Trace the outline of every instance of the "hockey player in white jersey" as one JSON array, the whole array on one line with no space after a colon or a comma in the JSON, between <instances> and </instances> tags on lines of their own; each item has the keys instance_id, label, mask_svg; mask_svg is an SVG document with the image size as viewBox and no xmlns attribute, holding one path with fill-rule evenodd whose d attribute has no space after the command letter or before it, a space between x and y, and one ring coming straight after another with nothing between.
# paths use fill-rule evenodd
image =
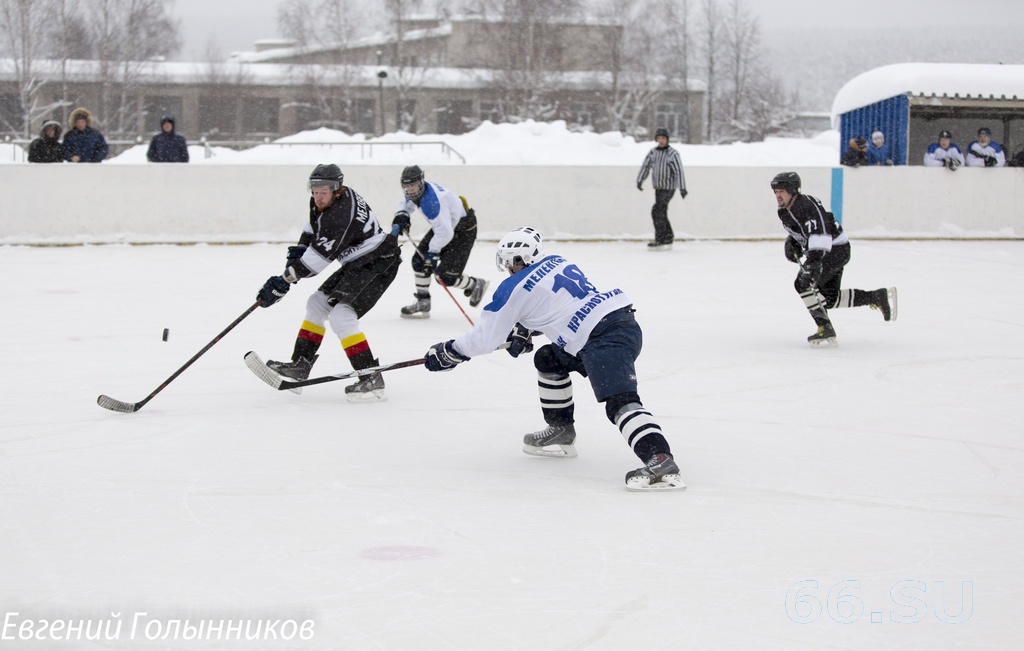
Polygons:
<instances>
[{"instance_id":1,"label":"hockey player in white jersey","mask_svg":"<svg viewBox=\"0 0 1024 651\"><path fill-rule=\"evenodd\" d=\"M644 407L637 392L635 361L642 347L642 333L628 296L619 287L604 291L597 288L577 265L559 255L542 256L542 235L531 228L519 228L500 239L496 256L497 267L511 276L499 285L475 327L460 337L431 346L424 359L429 371L447 371L475 356L490 353L507 341L513 358L532 349L531 336L535 331L548 337L552 343L540 347L534 354L542 411L547 427L524 437L524 452L531 455L576 457L573 390L569 373L574 371L588 378L598 401L605 403L606 414L645 466L626 473L625 482L629 490L685 489L668 443L651 413Z\"/></svg>"},{"instance_id":2,"label":"hockey player in white jersey","mask_svg":"<svg viewBox=\"0 0 1024 651\"><path fill-rule=\"evenodd\" d=\"M477 221L475 212L464 198L438 184L426 181L424 171L417 165L404 168L401 178L403 197L391 224L398 227L399 235L408 235L411 225L410 215L419 209L431 228L417 245L411 261L414 274L416 302L401 308L400 315L404 318L422 319L430 317L431 301L429 289L432 275L436 274L441 283L447 286L462 289L473 307L480 305L490 281L463 274L477 236Z\"/></svg>"}]
</instances>

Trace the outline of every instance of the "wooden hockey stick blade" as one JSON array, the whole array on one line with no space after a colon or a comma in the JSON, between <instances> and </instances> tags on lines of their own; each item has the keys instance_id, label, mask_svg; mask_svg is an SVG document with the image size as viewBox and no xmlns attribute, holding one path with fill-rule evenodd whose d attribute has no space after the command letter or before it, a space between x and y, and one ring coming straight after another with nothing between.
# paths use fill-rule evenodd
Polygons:
<instances>
[{"instance_id":1,"label":"wooden hockey stick blade","mask_svg":"<svg viewBox=\"0 0 1024 651\"><path fill-rule=\"evenodd\" d=\"M246 365L257 377L273 388L280 390L292 390L307 386L348 379L424 364L426 358L418 358L392 364L366 368L349 372L301 380L289 380L276 373L267 367L255 352L251 351L244 356Z\"/></svg>"}]
</instances>

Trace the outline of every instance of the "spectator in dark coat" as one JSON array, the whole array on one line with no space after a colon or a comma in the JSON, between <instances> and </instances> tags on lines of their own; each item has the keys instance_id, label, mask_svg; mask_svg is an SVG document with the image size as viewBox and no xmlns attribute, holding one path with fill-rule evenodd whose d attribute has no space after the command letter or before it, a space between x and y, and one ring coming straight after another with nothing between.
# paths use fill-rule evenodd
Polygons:
<instances>
[{"instance_id":1,"label":"spectator in dark coat","mask_svg":"<svg viewBox=\"0 0 1024 651\"><path fill-rule=\"evenodd\" d=\"M63 150L60 140L63 126L58 122L50 120L43 123L39 137L33 140L29 147L28 156L28 163L59 163L64 161Z\"/></svg>"},{"instance_id":2,"label":"spectator in dark coat","mask_svg":"<svg viewBox=\"0 0 1024 651\"><path fill-rule=\"evenodd\" d=\"M189 155L185 138L175 133L175 120L173 116L166 115L161 118L161 133L157 134L152 138L147 154L148 162L163 163L189 163Z\"/></svg>"},{"instance_id":3,"label":"spectator in dark coat","mask_svg":"<svg viewBox=\"0 0 1024 651\"><path fill-rule=\"evenodd\" d=\"M867 144L867 140L861 136L857 136L849 141L849 146L845 153L842 155L840 163L843 165L855 167L868 164Z\"/></svg>"},{"instance_id":4,"label":"spectator in dark coat","mask_svg":"<svg viewBox=\"0 0 1024 651\"><path fill-rule=\"evenodd\" d=\"M63 155L65 160L73 163L86 162L98 163L104 160L108 153L108 145L102 133L92 127L93 120L90 112L84 108L76 108L69 117L70 130L65 134L63 142Z\"/></svg>"}]
</instances>

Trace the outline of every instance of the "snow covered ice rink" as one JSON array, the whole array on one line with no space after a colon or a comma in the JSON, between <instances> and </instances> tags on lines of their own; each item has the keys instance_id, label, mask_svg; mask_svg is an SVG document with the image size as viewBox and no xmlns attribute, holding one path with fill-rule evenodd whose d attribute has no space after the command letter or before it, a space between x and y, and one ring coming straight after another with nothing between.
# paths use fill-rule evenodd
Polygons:
<instances>
[{"instance_id":1,"label":"snow covered ice rink","mask_svg":"<svg viewBox=\"0 0 1024 651\"><path fill-rule=\"evenodd\" d=\"M1018 606L1024 570L1024 445L1021 434L1024 391L1024 248L1021 242L858 241L844 279L845 287L899 286L899 319L889 324L868 307L833 312L840 347L813 350L804 342L814 326L791 286L796 267L784 260L779 242L681 242L669 253L648 253L640 242L546 244L580 264L600 289L620 285L634 298L646 343L638 365L641 397L661 423L683 470L687 491L644 495L625 491L622 476L639 464L577 375L578 459L544 459L521 453L521 436L542 426L532 359L511 359L503 350L436 375L417 367L387 373L387 403L347 404L340 382L307 388L302 395L271 390L246 370L241 357L253 349L265 359L287 357L316 280L301 282L278 306L257 310L137 414L109 413L94 402L101 393L129 402L140 401L248 307L264 279L282 269L286 245L0 247L3 279L0 563L4 648L344 649L361 650L562 650L651 648L717 650L1009 649L1024 646ZM413 291L407 258L396 282L361 325L382 363L411 359L469 327L465 319L435 286L433 319L418 322L397 318ZM313 620L313 639L266 642L127 639L136 613L150 620ZM27 620L108 620L119 612L124 626L117 640L66 642L20 640L17 626ZM492 242L479 242L467 270L497 282ZM349 370L339 346L328 336L314 375Z\"/></svg>"}]
</instances>

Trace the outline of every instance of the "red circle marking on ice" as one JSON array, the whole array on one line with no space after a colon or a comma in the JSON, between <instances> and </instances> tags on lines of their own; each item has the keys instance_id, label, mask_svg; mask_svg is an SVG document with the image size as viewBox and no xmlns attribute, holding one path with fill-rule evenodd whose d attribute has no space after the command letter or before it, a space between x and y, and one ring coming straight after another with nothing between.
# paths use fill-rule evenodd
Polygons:
<instances>
[{"instance_id":1,"label":"red circle marking on ice","mask_svg":"<svg viewBox=\"0 0 1024 651\"><path fill-rule=\"evenodd\" d=\"M439 553L437 549L428 547L410 546L386 546L367 548L360 552L361 557L368 560L385 561L394 561L419 560L437 557Z\"/></svg>"}]
</instances>

